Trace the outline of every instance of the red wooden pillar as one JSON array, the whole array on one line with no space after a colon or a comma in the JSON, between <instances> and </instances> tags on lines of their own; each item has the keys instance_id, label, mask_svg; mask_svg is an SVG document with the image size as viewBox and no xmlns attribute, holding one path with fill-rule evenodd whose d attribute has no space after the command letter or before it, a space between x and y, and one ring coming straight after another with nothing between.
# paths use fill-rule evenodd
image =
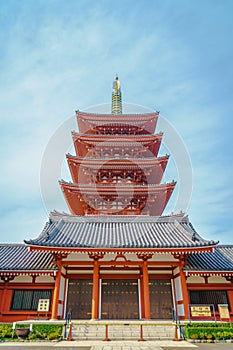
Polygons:
<instances>
[{"instance_id":1,"label":"red wooden pillar","mask_svg":"<svg viewBox=\"0 0 233 350\"><path fill-rule=\"evenodd\" d=\"M4 283L4 288L2 294L1 303L1 307L0 311L3 313L5 311L9 311L9 306L7 307L8 304L10 304L9 295L9 290L8 288L9 282L13 280L14 278L14 276L2 276L1 278Z\"/></svg>"},{"instance_id":2,"label":"red wooden pillar","mask_svg":"<svg viewBox=\"0 0 233 350\"><path fill-rule=\"evenodd\" d=\"M228 298L230 306L229 304L230 307L228 308L231 310L233 310L233 290L229 290L227 291L228 293ZM231 284L233 282L232 280Z\"/></svg>"},{"instance_id":3,"label":"red wooden pillar","mask_svg":"<svg viewBox=\"0 0 233 350\"><path fill-rule=\"evenodd\" d=\"M99 264L98 260L102 259L104 257L104 253L97 253L93 252L95 253L89 253L89 257L94 260L93 265L93 279L92 298L92 318L93 320L98 319L99 313Z\"/></svg>"},{"instance_id":4,"label":"red wooden pillar","mask_svg":"<svg viewBox=\"0 0 233 350\"><path fill-rule=\"evenodd\" d=\"M143 277L141 274L140 279L140 296L141 312L141 318L145 318L144 300L144 296L143 283Z\"/></svg>"},{"instance_id":5,"label":"red wooden pillar","mask_svg":"<svg viewBox=\"0 0 233 350\"><path fill-rule=\"evenodd\" d=\"M145 260L144 259L142 268L143 274L143 286L144 304L144 318L146 319L150 319L150 304L149 287L149 282L148 271L147 260Z\"/></svg>"},{"instance_id":6,"label":"red wooden pillar","mask_svg":"<svg viewBox=\"0 0 233 350\"><path fill-rule=\"evenodd\" d=\"M56 274L56 277L54 290L52 304L52 313L51 318L53 319L57 319L58 311L59 297L60 289L61 275L62 271L62 267L63 266L59 265L59 269Z\"/></svg>"},{"instance_id":7,"label":"red wooden pillar","mask_svg":"<svg viewBox=\"0 0 233 350\"><path fill-rule=\"evenodd\" d=\"M93 320L98 319L99 309L99 267L98 262L96 259L94 262L93 276L93 280L92 299L92 318Z\"/></svg>"},{"instance_id":8,"label":"red wooden pillar","mask_svg":"<svg viewBox=\"0 0 233 350\"><path fill-rule=\"evenodd\" d=\"M184 262L182 261L180 261L179 266L180 272L180 276L182 292L183 299L184 315L185 319L188 319L189 317L188 307L189 303L189 299L188 290L187 286L186 279L183 269Z\"/></svg>"},{"instance_id":9,"label":"red wooden pillar","mask_svg":"<svg viewBox=\"0 0 233 350\"><path fill-rule=\"evenodd\" d=\"M52 313L51 318L53 319L57 319L58 315L59 296L60 292L60 288L62 272L62 259L66 258L67 256L67 254L55 253L53 255L54 258L53 263L58 266L58 269L56 275L54 291L53 295L52 306Z\"/></svg>"},{"instance_id":10,"label":"red wooden pillar","mask_svg":"<svg viewBox=\"0 0 233 350\"><path fill-rule=\"evenodd\" d=\"M3 279L2 277L2 279L4 282L4 286L2 294L1 305L1 310L0 310L2 314L5 310L5 304L7 292L8 281Z\"/></svg>"},{"instance_id":11,"label":"red wooden pillar","mask_svg":"<svg viewBox=\"0 0 233 350\"><path fill-rule=\"evenodd\" d=\"M148 253L138 253L137 256L140 259L142 259L142 304L142 318L146 319L150 319L150 304L149 285L148 264L148 259L151 259L153 255L154 254Z\"/></svg>"}]
</instances>

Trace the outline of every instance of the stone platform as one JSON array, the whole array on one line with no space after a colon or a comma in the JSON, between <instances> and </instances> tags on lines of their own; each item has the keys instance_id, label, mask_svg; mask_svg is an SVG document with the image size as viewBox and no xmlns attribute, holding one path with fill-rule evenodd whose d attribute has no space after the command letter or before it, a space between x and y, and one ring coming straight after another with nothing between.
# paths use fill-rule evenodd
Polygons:
<instances>
[{"instance_id":1,"label":"stone platform","mask_svg":"<svg viewBox=\"0 0 233 350\"><path fill-rule=\"evenodd\" d=\"M72 337L75 341L92 340L106 341L109 340L137 340L135 341L142 340L173 340L177 335L176 329L176 325L169 321L138 321L116 320L118 321L108 320L90 321L72 320ZM67 327L67 338L69 335L69 327Z\"/></svg>"}]
</instances>

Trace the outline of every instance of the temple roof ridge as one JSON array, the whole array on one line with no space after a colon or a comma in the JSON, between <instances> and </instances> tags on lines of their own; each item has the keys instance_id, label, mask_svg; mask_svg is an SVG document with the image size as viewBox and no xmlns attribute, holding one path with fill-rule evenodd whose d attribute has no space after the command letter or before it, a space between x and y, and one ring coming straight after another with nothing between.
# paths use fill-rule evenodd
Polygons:
<instances>
[{"instance_id":1,"label":"temple roof ridge","mask_svg":"<svg viewBox=\"0 0 233 350\"><path fill-rule=\"evenodd\" d=\"M111 222L116 221L114 222L124 221L129 222L133 221L144 222L142 221L149 222L168 222L181 221L186 223L190 223L188 215L182 212L177 213L173 213L159 216L139 215L109 215L105 216L85 215L87 216L79 215L75 215L68 213L64 212L60 212L56 210L50 211L49 218L53 221L59 221L62 217L64 221L68 220L82 222L90 221L99 222L107 222L105 221Z\"/></svg>"},{"instance_id":2,"label":"temple roof ridge","mask_svg":"<svg viewBox=\"0 0 233 350\"><path fill-rule=\"evenodd\" d=\"M26 245L23 243L0 243L0 247L21 247Z\"/></svg>"},{"instance_id":3,"label":"temple roof ridge","mask_svg":"<svg viewBox=\"0 0 233 350\"><path fill-rule=\"evenodd\" d=\"M156 118L159 114L159 111L152 111L154 112L136 113L125 113L119 114L120 118L125 116L126 117L138 117L140 116L151 117L155 116ZM104 113L90 112L86 112L78 110L76 110L76 115L79 115L85 117L85 116L88 117L88 116L93 117L97 116L98 117L107 117L112 118L113 116L113 114L109 113Z\"/></svg>"}]
</instances>

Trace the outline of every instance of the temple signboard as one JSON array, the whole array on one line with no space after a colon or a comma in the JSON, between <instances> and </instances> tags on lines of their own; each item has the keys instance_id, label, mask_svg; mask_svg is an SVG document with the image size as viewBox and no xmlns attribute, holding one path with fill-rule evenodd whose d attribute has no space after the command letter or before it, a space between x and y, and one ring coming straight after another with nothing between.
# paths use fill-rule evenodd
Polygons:
<instances>
[{"instance_id":1,"label":"temple signboard","mask_svg":"<svg viewBox=\"0 0 233 350\"><path fill-rule=\"evenodd\" d=\"M230 319L229 308L228 309L228 304L218 304L218 308L220 317L220 319Z\"/></svg>"},{"instance_id":2,"label":"temple signboard","mask_svg":"<svg viewBox=\"0 0 233 350\"><path fill-rule=\"evenodd\" d=\"M206 306L201 305L203 306L190 306L191 316L194 317L211 317L211 309L210 305L204 305Z\"/></svg>"}]
</instances>

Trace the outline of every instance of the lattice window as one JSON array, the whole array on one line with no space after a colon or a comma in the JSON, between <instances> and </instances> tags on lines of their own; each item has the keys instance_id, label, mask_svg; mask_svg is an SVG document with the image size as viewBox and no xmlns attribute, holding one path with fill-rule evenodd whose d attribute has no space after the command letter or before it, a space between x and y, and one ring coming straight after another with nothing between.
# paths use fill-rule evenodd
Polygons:
<instances>
[{"instance_id":1,"label":"lattice window","mask_svg":"<svg viewBox=\"0 0 233 350\"><path fill-rule=\"evenodd\" d=\"M11 310L31 310L36 311L37 309L39 299L51 299L52 290L14 290L11 305Z\"/></svg>"},{"instance_id":2,"label":"lattice window","mask_svg":"<svg viewBox=\"0 0 233 350\"><path fill-rule=\"evenodd\" d=\"M221 290L198 290L196 291L189 291L190 301L191 304L206 304L208 305L213 304L215 308L216 312L218 309L218 304L229 304L228 299L227 291Z\"/></svg>"}]
</instances>

